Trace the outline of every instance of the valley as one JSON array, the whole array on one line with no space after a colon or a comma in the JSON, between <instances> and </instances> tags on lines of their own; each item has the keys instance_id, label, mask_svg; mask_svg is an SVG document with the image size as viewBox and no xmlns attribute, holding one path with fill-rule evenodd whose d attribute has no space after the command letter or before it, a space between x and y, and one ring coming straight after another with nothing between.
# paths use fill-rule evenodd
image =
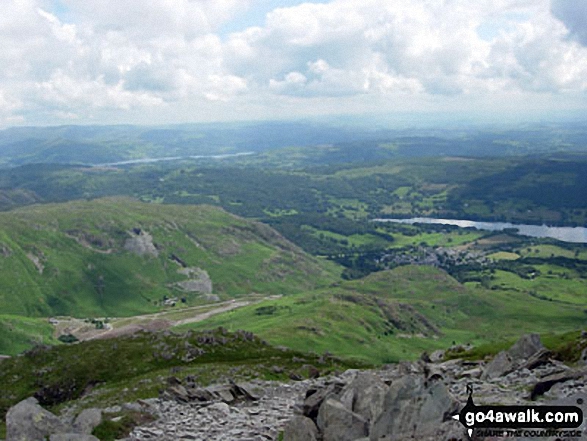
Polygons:
<instances>
[{"instance_id":1,"label":"valley","mask_svg":"<svg viewBox=\"0 0 587 441\"><path fill-rule=\"evenodd\" d=\"M577 151L552 154L478 156L435 156L433 145L427 156L399 154L386 143L361 141L361 147L375 156L357 159L354 144L257 149L254 155L240 154L238 149L211 153L222 158L179 158L199 152L177 149L177 158L103 157L99 166L68 163L33 163L0 169L0 353L13 358L0 363L0 374L14 363L47 363L44 351L58 363L82 350L117 358L119 345L156 338L185 340L185 335L205 335L210 332L255 336L271 351L293 351L302 362L275 371L243 347L243 358L220 355L211 364L193 365L191 359L178 361L183 376L196 372L209 380L228 377L298 378L309 364L327 366L327 372L342 366L378 366L412 360L443 348L458 354L468 348L488 356L525 333L537 333L557 348L584 326L587 315L587 243L519 235L514 224L547 225L569 228L587 225L587 210L583 196L587 191L587 158ZM107 380L113 374L97 360L99 381L81 373L88 365L75 372L75 394L44 403L56 411L70 403L106 405L125 389L125 400L152 396L176 361L169 351L152 361L144 345L127 362L147 369L127 372L122 380ZM61 376L39 379L39 385L16 382L11 397L2 404L5 411L22 396L63 387ZM498 231L408 220L426 217L512 223L513 227ZM82 385L97 382L96 396L85 397ZM280 355L270 356L286 366Z\"/></svg>"}]
</instances>

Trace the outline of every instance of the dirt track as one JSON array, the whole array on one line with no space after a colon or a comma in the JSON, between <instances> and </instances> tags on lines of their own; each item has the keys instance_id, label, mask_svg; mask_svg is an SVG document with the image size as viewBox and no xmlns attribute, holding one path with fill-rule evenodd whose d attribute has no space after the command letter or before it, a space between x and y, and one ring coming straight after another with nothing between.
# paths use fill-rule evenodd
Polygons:
<instances>
[{"instance_id":1,"label":"dirt track","mask_svg":"<svg viewBox=\"0 0 587 441\"><path fill-rule=\"evenodd\" d=\"M194 315L186 318L175 320L166 317L177 313L179 311L165 311L151 314L141 315L129 318L113 319L114 327L111 326L107 329L95 329L95 326L80 319L72 319L60 320L55 330L56 336L67 334L72 334L81 341L96 339L100 339L113 338L132 334L139 331L158 331L168 329L176 326L203 321L217 314L236 309L252 304L258 303L268 299L279 297L280 296L271 296L253 300L232 300L220 303L212 309L208 309L214 305L207 305L188 308L180 311L186 313L193 309ZM116 320L131 320L133 322L116 328ZM207 310L203 312L197 312L206 308Z\"/></svg>"}]
</instances>

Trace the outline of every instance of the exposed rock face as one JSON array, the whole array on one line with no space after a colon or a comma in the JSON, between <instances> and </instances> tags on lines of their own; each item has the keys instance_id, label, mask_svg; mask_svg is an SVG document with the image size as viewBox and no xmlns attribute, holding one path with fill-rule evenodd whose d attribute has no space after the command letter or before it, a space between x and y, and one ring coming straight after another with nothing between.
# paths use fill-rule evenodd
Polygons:
<instances>
[{"instance_id":1,"label":"exposed rock face","mask_svg":"<svg viewBox=\"0 0 587 441\"><path fill-rule=\"evenodd\" d=\"M85 409L78 415L73 424L73 427L77 433L84 434L91 434L94 428L99 425L102 421L102 412L100 409L92 408L90 409Z\"/></svg>"},{"instance_id":2,"label":"exposed rock face","mask_svg":"<svg viewBox=\"0 0 587 441\"><path fill-rule=\"evenodd\" d=\"M132 252L141 256L147 255L150 256L157 257L159 253L153 242L152 236L148 233L139 229L136 229L131 233L131 237L126 240L124 245L124 249L128 251Z\"/></svg>"},{"instance_id":3,"label":"exposed rock face","mask_svg":"<svg viewBox=\"0 0 587 441\"><path fill-rule=\"evenodd\" d=\"M161 394L162 398L176 401L180 403L201 402L211 402L220 401L226 403L232 403L239 400L252 401L258 400L258 397L246 388L231 381L227 384L212 385L205 388L201 388L191 381L186 381L185 386L178 378L172 377L167 380L170 384L166 391Z\"/></svg>"},{"instance_id":4,"label":"exposed rock face","mask_svg":"<svg viewBox=\"0 0 587 441\"><path fill-rule=\"evenodd\" d=\"M396 437L400 434L406 437L420 438L436 434L437 430L443 422L450 421L450 417L459 410L459 403L448 391L443 383L439 381L435 381L430 384L421 376L410 375L404 377L393 383L385 397L383 411L377 418L370 435L372 440L377 440L385 436L395 435Z\"/></svg>"},{"instance_id":5,"label":"exposed rock face","mask_svg":"<svg viewBox=\"0 0 587 441\"><path fill-rule=\"evenodd\" d=\"M495 356L493 360L487 365L481 377L484 380L500 377L509 373L514 370L514 364L512 359L506 351L502 351Z\"/></svg>"},{"instance_id":6,"label":"exposed rock face","mask_svg":"<svg viewBox=\"0 0 587 441\"><path fill-rule=\"evenodd\" d=\"M336 399L328 398L320 407L317 420L318 426L322 433L324 441L352 441L358 438L362 438L368 434L368 422L361 416L348 409Z\"/></svg>"},{"instance_id":7,"label":"exposed rock face","mask_svg":"<svg viewBox=\"0 0 587 441\"><path fill-rule=\"evenodd\" d=\"M102 422L102 412L98 409L88 409L81 412L71 426L63 421L58 417L40 406L35 398L28 398L9 409L6 417L7 431L7 441L31 441L44 440L48 438L52 441L100 441L95 437L91 435L92 430Z\"/></svg>"},{"instance_id":8,"label":"exposed rock face","mask_svg":"<svg viewBox=\"0 0 587 441\"><path fill-rule=\"evenodd\" d=\"M385 396L389 389L387 385L373 373L367 372L359 372L355 378L341 391L340 400L346 408L356 413L365 419L371 428L375 421L376 417L382 413L384 409Z\"/></svg>"},{"instance_id":9,"label":"exposed rock face","mask_svg":"<svg viewBox=\"0 0 587 441\"><path fill-rule=\"evenodd\" d=\"M184 291L189 292L199 292L205 294L211 294L213 289L211 280L208 273L206 271L199 268L185 268L178 270L178 272L189 277L189 280L182 281L177 283L177 286Z\"/></svg>"},{"instance_id":10,"label":"exposed rock face","mask_svg":"<svg viewBox=\"0 0 587 441\"><path fill-rule=\"evenodd\" d=\"M510 349L501 352L488 364L483 373L481 378L485 380L503 376L528 363L528 368L535 367L543 362L545 358L548 358L549 353L542 344L538 334L529 334L522 336Z\"/></svg>"},{"instance_id":11,"label":"exposed rock face","mask_svg":"<svg viewBox=\"0 0 587 441\"><path fill-rule=\"evenodd\" d=\"M40 440L44 439L52 434L67 432L67 427L58 417L44 409L40 406L35 398L28 398L9 409L6 416L7 432L7 441L27 441Z\"/></svg>"},{"instance_id":12,"label":"exposed rock face","mask_svg":"<svg viewBox=\"0 0 587 441\"><path fill-rule=\"evenodd\" d=\"M316 425L312 420L304 416L297 415L288 422L284 430L284 441L317 441L318 431Z\"/></svg>"},{"instance_id":13,"label":"exposed rock face","mask_svg":"<svg viewBox=\"0 0 587 441\"><path fill-rule=\"evenodd\" d=\"M538 334L528 334L523 336L508 350L508 354L515 360L523 359L527 359L536 353L540 351L545 349L541 342Z\"/></svg>"}]
</instances>

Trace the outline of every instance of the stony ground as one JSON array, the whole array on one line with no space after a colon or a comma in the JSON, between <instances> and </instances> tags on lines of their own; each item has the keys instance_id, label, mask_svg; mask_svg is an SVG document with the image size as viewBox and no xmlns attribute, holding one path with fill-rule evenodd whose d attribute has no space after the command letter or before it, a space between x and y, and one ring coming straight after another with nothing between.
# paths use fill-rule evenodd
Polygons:
<instances>
[{"instance_id":1,"label":"stony ground","mask_svg":"<svg viewBox=\"0 0 587 441\"><path fill-rule=\"evenodd\" d=\"M544 348L537 335L523 336L518 343L487 361L444 360L440 357L426 357L416 362L403 362L368 371L351 370L329 376L287 383L255 380L249 383L228 383L203 387L198 385L195 378L169 378L167 388L160 397L123 405L138 412L151 414L156 419L134 428L125 441L159 440L244 441L262 441L282 439L286 441L456 441L490 441L513 440L572 441L587 440L587 363L583 361L571 366L554 359L552 353ZM451 417L464 407L471 389L475 405L569 405L582 407L584 419L580 428L583 436L572 438L528 438L467 436L464 427ZM121 409L91 409L73 419L59 418L42 409L32 397L9 409L7 417L8 441L36 439L25 434L36 433L51 434L51 441L75 440L96 441L90 434L95 426ZM63 433L72 433L73 438L63 438Z\"/></svg>"},{"instance_id":2,"label":"stony ground","mask_svg":"<svg viewBox=\"0 0 587 441\"><path fill-rule=\"evenodd\" d=\"M351 370L336 376L294 382L287 384L258 381L245 385L261 398L257 401L245 401L229 405L221 402L211 403L179 403L173 400L149 400L154 412L158 415L159 419L147 425L135 428L128 440L148 440L255 441L276 440L290 418L300 413L307 389L321 389L331 384L349 384L360 371ZM530 392L532 387L543 379L577 370L554 360L533 369L522 368L494 378L480 378L486 367L479 363L454 360L440 363L402 363L371 371L378 378L387 385L407 375L421 375L444 382L449 392L464 406L467 399L467 384L472 384L475 404L529 404L534 405L559 400L565 397L583 395L587 404L587 374L555 384L536 401L531 401ZM466 439L464 428L457 422L447 421L448 432L462 434L462 440Z\"/></svg>"},{"instance_id":3,"label":"stony ground","mask_svg":"<svg viewBox=\"0 0 587 441\"><path fill-rule=\"evenodd\" d=\"M306 390L318 381L306 380L289 384L266 382L255 382L243 386L259 395L258 401L245 401L229 405L223 402L189 403L179 403L173 400L149 400L155 413L159 416L158 420L145 426L135 428L128 440L160 440L164 441L181 440L197 440L201 441L226 440L261 441L275 440L287 421L294 413L294 407L299 398L304 396Z\"/></svg>"}]
</instances>

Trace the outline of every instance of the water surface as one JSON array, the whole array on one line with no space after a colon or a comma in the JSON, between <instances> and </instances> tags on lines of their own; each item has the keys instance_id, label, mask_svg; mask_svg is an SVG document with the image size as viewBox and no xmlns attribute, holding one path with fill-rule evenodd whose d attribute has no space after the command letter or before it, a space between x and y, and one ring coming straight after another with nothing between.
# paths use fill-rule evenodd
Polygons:
<instances>
[{"instance_id":1,"label":"water surface","mask_svg":"<svg viewBox=\"0 0 587 441\"><path fill-rule=\"evenodd\" d=\"M556 227L544 225L514 224L507 222L480 222L467 220L443 219L418 217L407 219L374 219L375 222L392 222L410 224L422 223L423 224L437 224L452 225L464 228L473 227L481 230L496 231L500 231L506 229L517 229L518 234L528 236L542 238L551 238L566 242L579 243L587 243L587 228L581 227Z\"/></svg>"}]
</instances>

